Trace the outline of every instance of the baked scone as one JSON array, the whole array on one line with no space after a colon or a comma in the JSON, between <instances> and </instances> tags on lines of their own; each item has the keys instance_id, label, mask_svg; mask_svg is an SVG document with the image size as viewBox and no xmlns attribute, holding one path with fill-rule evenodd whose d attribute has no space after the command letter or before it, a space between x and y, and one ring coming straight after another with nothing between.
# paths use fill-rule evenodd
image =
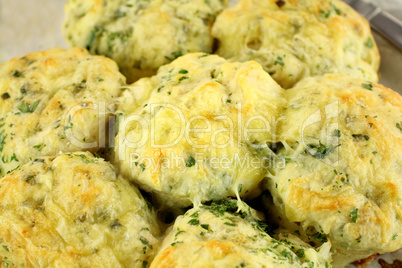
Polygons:
<instances>
[{"instance_id":1,"label":"baked scone","mask_svg":"<svg viewBox=\"0 0 402 268\"><path fill-rule=\"evenodd\" d=\"M223 200L191 209L184 215L177 218L172 228L163 242L160 250L152 263L150 267L201 267L311 267L331 267L330 242L325 243L317 251L294 235L288 234L281 235L278 239L271 237L266 231L267 226L259 214L242 202L240 210L235 200Z\"/></svg>"},{"instance_id":2,"label":"baked scone","mask_svg":"<svg viewBox=\"0 0 402 268\"><path fill-rule=\"evenodd\" d=\"M72 154L61 155L55 158L41 158L27 164L7 175L0 182L0 237L1 241L0 254L3 267L146 267L152 259L159 244L159 230L154 212L137 189L130 185L122 176L118 175L113 167L102 159L93 157L90 153L77 152Z\"/></svg>"},{"instance_id":3,"label":"baked scone","mask_svg":"<svg viewBox=\"0 0 402 268\"><path fill-rule=\"evenodd\" d=\"M95 152L101 147L105 147L107 134L106 128L107 117L114 109L112 104L115 98L120 96L125 84L125 77L119 73L117 65L111 60L100 56L92 56L84 49L77 48L68 50L57 48L41 52L31 53L19 58L15 58L0 66L0 176L36 157L57 155L59 151L70 152L84 150Z\"/></svg>"},{"instance_id":4,"label":"baked scone","mask_svg":"<svg viewBox=\"0 0 402 268\"><path fill-rule=\"evenodd\" d=\"M259 194L258 186L265 175L266 157L260 152L276 139L272 134L276 126L276 119L285 105L283 94L284 90L255 62L231 63L215 55L193 53L181 57L171 63L160 68L157 75L151 78L143 78L134 84L122 95L119 108L124 115L120 120L119 134L116 138L115 161L122 173L144 189L157 195L164 205L182 207L210 200L217 200L231 196L251 197Z\"/></svg>"},{"instance_id":5,"label":"baked scone","mask_svg":"<svg viewBox=\"0 0 402 268\"><path fill-rule=\"evenodd\" d=\"M240 0L238 4L231 8L226 10L219 15L213 27L212 33L219 41L219 47L217 53L223 57L237 61L255 60L263 66L282 87L289 88L304 77L322 75L328 73L341 73L365 79L374 82L378 81L377 72L379 65L379 53L366 20L346 4L338 0L286 0L282 1L270 0Z\"/></svg>"},{"instance_id":6,"label":"baked scone","mask_svg":"<svg viewBox=\"0 0 402 268\"><path fill-rule=\"evenodd\" d=\"M209 33L216 16L227 6L228 0L183 0L179 1L173 0L142 0L138 1L128 0L112 0L106 1L90 0L80 1L70 0L65 7L65 21L63 27L64 36L69 45L87 48L91 53L105 55L115 60L128 80L132 82L143 76L151 76L162 65L170 62L180 56L190 52L206 52L211 53L213 48L213 39Z\"/></svg>"},{"instance_id":7,"label":"baked scone","mask_svg":"<svg viewBox=\"0 0 402 268\"><path fill-rule=\"evenodd\" d=\"M327 75L322 77L307 78L285 93L288 105L279 129L281 143L276 146L278 157L286 159L286 166L273 168L267 182L267 189L271 192L276 209L279 213L280 218L289 222L282 225L292 229L292 223L298 223L309 236L319 238L324 241L330 239L335 252L333 265L341 267L353 261L365 258L376 253L392 252L402 248L402 197L401 193L402 179L402 97L397 93L380 85L341 75Z\"/></svg>"}]
</instances>

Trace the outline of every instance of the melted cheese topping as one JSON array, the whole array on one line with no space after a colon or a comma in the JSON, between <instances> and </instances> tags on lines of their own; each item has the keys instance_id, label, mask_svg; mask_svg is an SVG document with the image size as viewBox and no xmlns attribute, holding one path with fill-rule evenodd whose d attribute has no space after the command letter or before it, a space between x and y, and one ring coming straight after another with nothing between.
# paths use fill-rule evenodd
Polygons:
<instances>
[{"instance_id":1,"label":"melted cheese topping","mask_svg":"<svg viewBox=\"0 0 402 268\"><path fill-rule=\"evenodd\" d=\"M271 74L276 81L285 88L289 88L304 77L321 75L327 73L341 73L363 78L374 82L378 81L377 72L380 61L378 49L371 34L370 27L366 20L342 1L310 0L279 1L273 0L260 1L255 0L241 0L234 7L226 10L219 15L213 27L212 33L219 41L219 47L217 53L222 56L237 61L255 60L261 64L267 72Z\"/></svg>"},{"instance_id":2,"label":"melted cheese topping","mask_svg":"<svg viewBox=\"0 0 402 268\"><path fill-rule=\"evenodd\" d=\"M123 94L120 108L125 114L125 119L121 121L119 134L116 139L116 161L122 172L145 189L156 193L163 202L171 206L183 206L204 201L221 199L228 196L254 196L259 193L258 185L265 175L264 167L266 161L260 151L276 138L271 135L271 131L275 126L276 119L284 104L283 91L256 62L238 63L230 63L217 56L197 53L184 56L160 69L157 76L141 79Z\"/></svg>"},{"instance_id":3,"label":"melted cheese topping","mask_svg":"<svg viewBox=\"0 0 402 268\"><path fill-rule=\"evenodd\" d=\"M111 165L86 152L59 156L53 160L47 158L34 161L6 176L0 182L0 253L3 265L7 267L73 267L142 267L150 261L159 242L156 238L159 234L156 218L137 189L129 185L114 169Z\"/></svg>"},{"instance_id":4,"label":"melted cheese topping","mask_svg":"<svg viewBox=\"0 0 402 268\"><path fill-rule=\"evenodd\" d=\"M185 215L177 218L174 225L163 242L161 249L152 263L151 268L161 267L165 268L176 267L330 267L330 242L325 244L316 250L296 237L290 234L286 234L277 239L273 238L265 232L266 225L262 225L262 218L256 212L243 203L241 210L237 208L236 202L228 200L197 207L187 211Z\"/></svg>"},{"instance_id":5,"label":"melted cheese topping","mask_svg":"<svg viewBox=\"0 0 402 268\"><path fill-rule=\"evenodd\" d=\"M0 66L0 176L36 157L57 155L60 151L69 152L79 151L84 149L94 152L106 144L105 138L106 134L105 127L108 120L107 116L115 109L111 105L116 97L120 96L125 79L118 71L116 64L107 58L89 55L84 49L75 49L67 50L58 48L41 52L31 53L19 58L14 59Z\"/></svg>"},{"instance_id":6,"label":"melted cheese topping","mask_svg":"<svg viewBox=\"0 0 402 268\"><path fill-rule=\"evenodd\" d=\"M304 230L314 229L331 240L336 251L335 264L345 265L352 261L361 259L376 253L392 252L400 248L402 240L402 207L401 181L402 167L402 98L399 94L382 86L361 80L339 75L329 75L322 77L304 79L294 88L285 92L288 103L287 109L280 128L280 139L284 146L278 153L280 157L288 158L286 167L272 169L267 185L274 198L274 202L282 217L291 222L300 222Z\"/></svg>"},{"instance_id":7,"label":"melted cheese topping","mask_svg":"<svg viewBox=\"0 0 402 268\"><path fill-rule=\"evenodd\" d=\"M78 1L70 0L65 9L65 20L63 28L66 40L70 46L85 47L93 53L105 55L115 60L129 81L134 81L141 77L153 75L156 69L162 65L170 62L179 56L192 52L212 52L213 39L210 35L210 30L217 14L227 5L228 0L196 0L186 1L164 0L140 1L124 0L102 1L94 0Z\"/></svg>"}]
</instances>

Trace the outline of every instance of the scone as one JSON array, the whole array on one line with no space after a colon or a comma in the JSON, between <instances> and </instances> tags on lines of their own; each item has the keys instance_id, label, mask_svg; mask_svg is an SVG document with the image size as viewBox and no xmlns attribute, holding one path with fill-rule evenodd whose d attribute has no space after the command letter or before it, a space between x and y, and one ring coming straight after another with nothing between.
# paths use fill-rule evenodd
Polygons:
<instances>
[{"instance_id":1,"label":"scone","mask_svg":"<svg viewBox=\"0 0 402 268\"><path fill-rule=\"evenodd\" d=\"M191 267L195 268L214 267L321 267L331 267L330 242L326 243L316 250L293 235L289 234L283 234L277 239L270 236L266 231L267 226L260 215L244 203L238 208L235 200L224 200L194 208L186 212L186 214L177 218L172 228L163 242L162 246L155 259L151 264L151 267Z\"/></svg>"},{"instance_id":2,"label":"scone","mask_svg":"<svg viewBox=\"0 0 402 268\"><path fill-rule=\"evenodd\" d=\"M256 60L269 72L278 83L285 88L289 88L304 77L315 76L330 73L341 73L365 79L374 82L378 81L377 72L379 65L379 52L370 31L370 27L366 20L346 4L338 0L294 0L290 1L263 0L240 0L238 4L231 8L226 10L219 15L213 27L212 33L219 41L218 54L226 58L238 61Z\"/></svg>"},{"instance_id":3,"label":"scone","mask_svg":"<svg viewBox=\"0 0 402 268\"><path fill-rule=\"evenodd\" d=\"M64 36L69 45L87 48L91 53L105 55L115 60L128 80L132 82L143 76L151 76L162 65L170 62L180 56L190 52L206 52L211 53L213 49L213 39L210 34L210 30L217 14L223 10L227 5L228 0L183 0L179 1L173 0L152 0L148 1L116 0L106 1L90 0L80 1L70 0L65 7L65 21L63 27Z\"/></svg>"},{"instance_id":4,"label":"scone","mask_svg":"<svg viewBox=\"0 0 402 268\"><path fill-rule=\"evenodd\" d=\"M273 196L274 203L284 226L297 229L299 225L308 235L322 241L330 239L333 245L335 266L342 267L350 262L378 253L392 252L402 247L402 197L401 193L402 179L402 97L397 93L380 85L340 75L328 75L321 77L307 78L285 93L288 102L287 109L279 127L280 143L276 145L277 157L286 158L287 166L273 168L267 182L267 188Z\"/></svg>"},{"instance_id":5,"label":"scone","mask_svg":"<svg viewBox=\"0 0 402 268\"><path fill-rule=\"evenodd\" d=\"M265 167L270 165L269 159L262 153L275 138L273 134L276 127L276 120L285 104L283 96L284 90L255 62L231 63L215 55L196 53L183 56L171 63L160 68L157 75L151 78L144 78L135 83L122 95L119 107L124 116L120 119L119 133L116 138L115 161L122 173L147 191L155 193L164 205L182 207L210 200L217 200L230 196L252 197L259 194L258 186L265 175Z\"/></svg>"},{"instance_id":6,"label":"scone","mask_svg":"<svg viewBox=\"0 0 402 268\"><path fill-rule=\"evenodd\" d=\"M100 148L107 146L107 132L106 127L109 114L114 111L112 104L116 97L120 96L125 84L125 77L119 73L117 65L113 61L101 56L93 56L83 49L76 48L69 50L58 48L41 52L31 53L19 58L15 58L0 66L0 176L36 157L57 155L60 151L69 152L84 150L95 152Z\"/></svg>"},{"instance_id":7,"label":"scone","mask_svg":"<svg viewBox=\"0 0 402 268\"><path fill-rule=\"evenodd\" d=\"M3 267L145 267L150 263L159 244L157 237L159 233L156 218L151 206L144 200L139 191L120 176L110 164L99 158L95 158L89 153L78 152L71 154L61 155L52 160L51 158L40 158L23 166L3 178L0 182L0 237L1 241L0 254Z\"/></svg>"}]
</instances>

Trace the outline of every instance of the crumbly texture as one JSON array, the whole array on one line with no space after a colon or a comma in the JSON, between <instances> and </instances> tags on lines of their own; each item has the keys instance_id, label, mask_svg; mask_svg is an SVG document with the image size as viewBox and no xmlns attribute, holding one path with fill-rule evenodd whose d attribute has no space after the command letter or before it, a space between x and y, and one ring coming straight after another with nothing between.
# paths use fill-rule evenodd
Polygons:
<instances>
[{"instance_id":1,"label":"crumbly texture","mask_svg":"<svg viewBox=\"0 0 402 268\"><path fill-rule=\"evenodd\" d=\"M159 231L152 207L144 200L139 191L119 176L111 165L100 158L96 158L89 153L77 153L59 156L53 160L49 158L43 158L27 164L0 180L0 258L4 267L143 267L150 262L159 244L157 238Z\"/></svg>"},{"instance_id":2,"label":"crumbly texture","mask_svg":"<svg viewBox=\"0 0 402 268\"><path fill-rule=\"evenodd\" d=\"M241 0L234 7L226 10L219 15L213 27L212 33L219 41L219 47L217 53L223 57L237 61L255 60L261 64L267 72L271 74L276 81L285 88L289 88L305 77L321 75L327 73L341 73L365 79L374 82L378 81L377 72L380 62L379 53L366 20L346 4L338 0L329 1L325 0L300 0L284 1L268 0L264 1L256 0Z\"/></svg>"},{"instance_id":3,"label":"crumbly texture","mask_svg":"<svg viewBox=\"0 0 402 268\"><path fill-rule=\"evenodd\" d=\"M70 0L65 7L65 21L63 27L64 36L69 45L87 48L92 53L105 55L115 60L129 81L134 81L141 77L155 74L156 69L162 65L170 62L179 56L192 52L205 52L212 53L213 39L210 34L210 30L217 14L227 5L228 0L150 0L111 0L107 1L91 0L80 1Z\"/></svg>"},{"instance_id":4,"label":"crumbly texture","mask_svg":"<svg viewBox=\"0 0 402 268\"><path fill-rule=\"evenodd\" d=\"M301 223L301 228L311 236L331 240L335 253L334 258L336 266L342 267L352 261L362 259L377 253L393 252L402 246L402 199L401 190L402 158L402 97L397 93L380 85L340 75L327 75L323 77L307 78L285 93L288 103L286 112L279 129L282 148L278 147L278 157L286 158L287 166L272 169L267 182L267 188L271 192L275 206L281 218L291 223Z\"/></svg>"},{"instance_id":5,"label":"crumbly texture","mask_svg":"<svg viewBox=\"0 0 402 268\"><path fill-rule=\"evenodd\" d=\"M115 98L121 95L122 89L125 85L125 77L119 73L117 65L112 61L102 56L91 56L86 50L77 48L68 50L57 48L41 52L31 53L0 65L0 177L31 159L42 156L53 156L61 152L71 152L83 150L96 151L107 144L107 138L106 124L110 113L114 111L113 104Z\"/></svg>"},{"instance_id":6,"label":"crumbly texture","mask_svg":"<svg viewBox=\"0 0 402 268\"><path fill-rule=\"evenodd\" d=\"M177 218L172 228L163 242L162 246L151 266L154 267L230 267L330 267L331 256L330 252L330 242L326 243L316 250L293 235L285 234L276 239L270 236L266 231L267 226L262 220L261 216L255 211L242 202L240 210L237 206L236 201L226 200L194 208L188 211L184 215Z\"/></svg>"},{"instance_id":7,"label":"crumbly texture","mask_svg":"<svg viewBox=\"0 0 402 268\"><path fill-rule=\"evenodd\" d=\"M160 68L158 74L154 77L141 79L124 92L119 107L124 114L124 118L120 120L120 131L116 138L115 161L122 173L148 191L155 193L164 204L171 206L185 206L211 200L217 200L230 196L252 197L259 194L259 184L265 175L266 160L260 152L276 138L272 135L276 119L284 105L283 90L256 62L238 63L231 63L215 55L196 53L181 57L170 64Z\"/></svg>"}]
</instances>

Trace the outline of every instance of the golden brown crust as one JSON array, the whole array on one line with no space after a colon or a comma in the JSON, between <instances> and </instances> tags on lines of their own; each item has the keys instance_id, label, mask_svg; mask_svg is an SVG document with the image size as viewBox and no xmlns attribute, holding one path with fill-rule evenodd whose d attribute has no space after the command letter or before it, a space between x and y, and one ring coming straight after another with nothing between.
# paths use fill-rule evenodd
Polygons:
<instances>
[{"instance_id":1,"label":"golden brown crust","mask_svg":"<svg viewBox=\"0 0 402 268\"><path fill-rule=\"evenodd\" d=\"M378 50L370 31L370 27L366 20L350 7L341 1L311 0L287 1L281 6L274 0L265 1L249 0L242 0L232 8L227 9L218 16L211 33L219 40L218 55L238 61L256 60L269 72L278 83L285 88L290 88L298 81L305 77L321 75L327 73L341 73L363 78L374 82L378 81L377 72L380 61Z\"/></svg>"},{"instance_id":2,"label":"golden brown crust","mask_svg":"<svg viewBox=\"0 0 402 268\"><path fill-rule=\"evenodd\" d=\"M65 8L65 15L66 19L63 26L64 33L67 43L71 46L86 47L91 53L105 55L115 60L131 83L142 77L149 76L153 73L162 65L170 62L179 56L192 52L205 52L212 53L213 39L210 34L210 30L217 14L227 5L228 0L211 0L207 1L201 0L182 1L162 0L140 1L131 2L126 0L110 0L105 3L93 0L75 1L70 0Z\"/></svg>"},{"instance_id":3,"label":"golden brown crust","mask_svg":"<svg viewBox=\"0 0 402 268\"><path fill-rule=\"evenodd\" d=\"M334 266L343 266L354 260L362 259L374 254L394 251L400 248L401 241L398 234L402 231L401 212L401 197L400 192L402 168L402 99L399 94L382 86L362 80L340 75L328 75L321 77L307 78L285 93L288 103L286 111L280 127L280 139L285 147L279 151L279 156L289 159L286 167L274 168L267 184L282 217L288 221L301 223L303 231L316 230L309 236L324 237L331 239L335 251Z\"/></svg>"},{"instance_id":4,"label":"golden brown crust","mask_svg":"<svg viewBox=\"0 0 402 268\"><path fill-rule=\"evenodd\" d=\"M261 216L255 211L243 203L239 209L235 200L224 200L188 210L184 215L177 218L172 228L165 239L159 252L151 264L151 268L162 267L168 268L173 267L246 267L305 267L314 262L316 267L330 267L331 257L329 251L331 243L327 243L320 248L315 250L290 233L279 234L275 239L265 232Z\"/></svg>"},{"instance_id":5,"label":"golden brown crust","mask_svg":"<svg viewBox=\"0 0 402 268\"><path fill-rule=\"evenodd\" d=\"M59 156L53 160L47 158L27 164L2 179L0 183L0 237L1 241L0 256L5 266L12 267L36 267L40 266L79 267L143 267L143 262L150 262L158 243L159 228L156 223L156 218L139 192L118 175L110 164L86 152Z\"/></svg>"},{"instance_id":6,"label":"golden brown crust","mask_svg":"<svg viewBox=\"0 0 402 268\"><path fill-rule=\"evenodd\" d=\"M0 95L5 97L0 99L0 176L36 157L57 155L60 151L69 152L84 150L95 152L101 147L107 133L103 129L106 125L107 116L115 110L111 105L120 94L125 84L125 79L119 72L116 64L107 58L99 56L92 56L84 49L77 48L69 49L56 48L47 51L31 53L21 57L15 58L8 62L0 65Z\"/></svg>"},{"instance_id":7,"label":"golden brown crust","mask_svg":"<svg viewBox=\"0 0 402 268\"><path fill-rule=\"evenodd\" d=\"M264 154L258 154L258 147L264 147L274 139L270 131L274 126L284 104L283 94L284 90L269 77L257 62L231 63L215 55L192 53L179 58L170 64L160 68L156 76L139 80L123 93L119 107L125 115L121 129L116 139L115 162L126 176L148 191L156 193L163 203L173 206L182 206L239 195L243 197L257 195L259 190L258 185L265 175Z\"/></svg>"}]
</instances>

